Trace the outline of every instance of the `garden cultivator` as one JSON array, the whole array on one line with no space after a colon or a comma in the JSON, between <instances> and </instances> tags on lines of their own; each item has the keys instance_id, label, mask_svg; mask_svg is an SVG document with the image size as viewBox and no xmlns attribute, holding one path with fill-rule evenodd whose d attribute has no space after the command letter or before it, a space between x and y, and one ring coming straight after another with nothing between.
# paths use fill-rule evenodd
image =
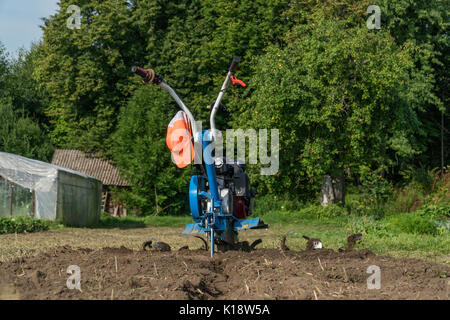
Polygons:
<instances>
[{"instance_id":1,"label":"garden cultivator","mask_svg":"<svg viewBox=\"0 0 450 320\"><path fill-rule=\"evenodd\" d=\"M223 251L237 249L248 251L253 249L262 240L257 240L251 244L247 242L238 242L238 231L249 229L268 228L259 218L247 219L253 212L254 192L250 189L249 176L245 173L246 165L237 161L230 161L225 157L214 157L212 153L212 147L217 138L218 133L215 126L215 117L224 94L231 81L233 85L238 84L244 87L247 86L234 75L240 61L240 57L234 57L218 96L212 108L210 118L210 130L199 131L194 118L192 114L172 88L164 82L162 77L158 75L151 69L146 70L138 67L133 67L131 71L142 77L143 83L148 84L155 84L169 92L181 109L170 123L166 142L172 153L173 160L179 168L187 167L195 158L195 152L194 145L199 146L202 154L200 169L201 174L193 175L190 180L189 189L189 201L191 214L195 223L187 225L183 234L197 235L206 234L210 244L211 257L213 257L216 245L219 250Z\"/></svg>"}]
</instances>

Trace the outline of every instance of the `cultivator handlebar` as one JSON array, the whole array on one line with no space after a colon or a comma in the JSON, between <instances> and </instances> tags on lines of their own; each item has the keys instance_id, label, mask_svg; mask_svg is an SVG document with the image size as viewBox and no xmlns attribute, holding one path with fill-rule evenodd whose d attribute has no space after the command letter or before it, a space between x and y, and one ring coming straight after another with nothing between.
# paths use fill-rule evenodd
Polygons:
<instances>
[{"instance_id":1,"label":"cultivator handlebar","mask_svg":"<svg viewBox=\"0 0 450 320\"><path fill-rule=\"evenodd\" d=\"M236 72L238 65L240 62L241 61L239 56L234 56L232 62L231 66L230 64L229 72L233 74Z\"/></svg>"},{"instance_id":2,"label":"cultivator handlebar","mask_svg":"<svg viewBox=\"0 0 450 320\"><path fill-rule=\"evenodd\" d=\"M146 70L137 66L133 66L132 68L132 72L141 77L144 83L149 83L153 81L155 74L154 70L152 69L150 69Z\"/></svg>"},{"instance_id":3,"label":"cultivator handlebar","mask_svg":"<svg viewBox=\"0 0 450 320\"><path fill-rule=\"evenodd\" d=\"M133 66L131 70L132 72L141 77L144 84L154 83L159 85L163 80L161 76L155 73L156 72L152 69L144 69L140 67L136 66Z\"/></svg>"},{"instance_id":4,"label":"cultivator handlebar","mask_svg":"<svg viewBox=\"0 0 450 320\"><path fill-rule=\"evenodd\" d=\"M138 75L142 78L142 82L145 84L153 83L159 86L168 92L173 98L179 106L186 114L189 120L192 127L192 130L194 141L198 142L198 133L199 131L193 115L176 93L170 86L163 82L163 77L155 73L154 69L144 69L138 66L134 66L130 69L134 74Z\"/></svg>"}]
</instances>

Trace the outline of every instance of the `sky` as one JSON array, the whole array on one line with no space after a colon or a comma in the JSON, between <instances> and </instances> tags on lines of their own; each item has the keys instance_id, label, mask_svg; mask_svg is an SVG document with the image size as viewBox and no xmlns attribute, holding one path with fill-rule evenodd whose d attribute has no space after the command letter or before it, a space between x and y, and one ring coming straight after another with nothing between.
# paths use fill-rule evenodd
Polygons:
<instances>
[{"instance_id":1,"label":"sky","mask_svg":"<svg viewBox=\"0 0 450 320\"><path fill-rule=\"evenodd\" d=\"M41 17L47 17L55 13L58 9L57 0L0 0L0 41L11 55L16 56L17 50L21 47L29 49L32 41L38 41L42 36L42 31L38 25L42 25Z\"/></svg>"}]
</instances>

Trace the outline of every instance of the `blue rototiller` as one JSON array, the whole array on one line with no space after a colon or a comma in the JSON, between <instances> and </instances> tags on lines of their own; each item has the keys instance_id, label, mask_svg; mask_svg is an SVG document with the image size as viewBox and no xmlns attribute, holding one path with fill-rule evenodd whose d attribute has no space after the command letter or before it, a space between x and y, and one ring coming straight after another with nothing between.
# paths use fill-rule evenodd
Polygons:
<instances>
[{"instance_id":1,"label":"blue rototiller","mask_svg":"<svg viewBox=\"0 0 450 320\"><path fill-rule=\"evenodd\" d=\"M158 75L151 69L143 69L139 67L133 67L131 71L142 77L143 83L148 84L155 84L169 92L181 109L169 125L167 143L172 152L172 158L178 167L182 168L191 163L194 159L195 150L201 150L201 159L197 165L200 173L191 177L189 187L189 201L191 214L195 223L187 225L183 234L198 235L206 234L210 244L211 257L213 257L216 244L218 251L235 250L251 250L262 241L257 240L252 243L238 241L238 230L268 228L259 218L246 218L252 214L254 201L254 192L250 187L249 177L245 172L246 165L238 161L231 161L225 157L214 157L211 146L217 138L218 131L215 126L215 116L219 108L222 98L230 83L246 86L242 81L238 80L234 74L240 61L240 57L234 57L224 82L211 110L210 119L210 130L199 131L193 115L171 87L164 82L162 77Z\"/></svg>"}]
</instances>

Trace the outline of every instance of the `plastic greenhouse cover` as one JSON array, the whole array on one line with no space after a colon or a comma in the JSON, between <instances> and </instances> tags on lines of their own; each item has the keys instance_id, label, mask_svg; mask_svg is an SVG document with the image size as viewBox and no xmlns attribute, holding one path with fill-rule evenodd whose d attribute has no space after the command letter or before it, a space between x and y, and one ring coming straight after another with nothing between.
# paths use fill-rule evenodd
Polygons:
<instances>
[{"instance_id":1,"label":"plastic greenhouse cover","mask_svg":"<svg viewBox=\"0 0 450 320\"><path fill-rule=\"evenodd\" d=\"M82 173L60 167L44 162L4 152L0 152L0 176L24 188L30 189L35 191L35 209L34 216L39 219L48 219L52 220L56 219L57 187L57 183L58 171L63 171L87 178L93 179Z\"/></svg>"}]
</instances>

